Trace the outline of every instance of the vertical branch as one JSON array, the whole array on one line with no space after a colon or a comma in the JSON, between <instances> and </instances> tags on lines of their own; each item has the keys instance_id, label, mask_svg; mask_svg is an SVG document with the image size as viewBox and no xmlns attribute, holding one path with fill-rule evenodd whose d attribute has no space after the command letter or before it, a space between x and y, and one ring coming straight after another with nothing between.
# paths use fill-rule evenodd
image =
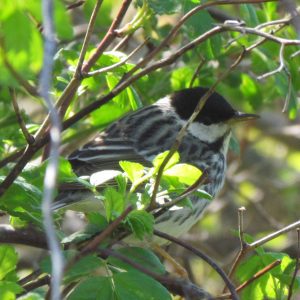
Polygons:
<instances>
[{"instance_id":1,"label":"vertical branch","mask_svg":"<svg viewBox=\"0 0 300 300\"><path fill-rule=\"evenodd\" d=\"M50 137L50 154L49 163L46 170L44 181L44 187L42 207L43 219L44 227L49 248L51 252L52 271L51 284L51 300L57 300L61 299L60 290L60 285L63 274L63 258L59 244L57 240L54 226L51 206L54 195L54 191L56 184L61 133L61 121L58 113L54 105L50 96L50 90L52 82L53 58L56 46L53 19L53 0L42 0L42 10L44 30L44 52L43 67L40 79L40 91L47 104L51 120Z\"/></svg>"},{"instance_id":2,"label":"vertical branch","mask_svg":"<svg viewBox=\"0 0 300 300\"><path fill-rule=\"evenodd\" d=\"M97 0L97 1L94 8L89 22L88 27L84 40L83 45L81 50L79 59L76 70L76 75L79 76L81 75L81 70L84 60L85 56L93 29L94 29L94 26L98 12L102 4L103 0Z\"/></svg>"}]
</instances>

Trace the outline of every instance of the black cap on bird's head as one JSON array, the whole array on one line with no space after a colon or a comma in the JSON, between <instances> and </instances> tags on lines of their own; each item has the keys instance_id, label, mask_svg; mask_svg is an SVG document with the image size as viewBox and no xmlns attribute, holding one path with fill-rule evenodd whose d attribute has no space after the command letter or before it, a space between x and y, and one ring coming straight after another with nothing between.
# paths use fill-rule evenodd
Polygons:
<instances>
[{"instance_id":1,"label":"black cap on bird's head","mask_svg":"<svg viewBox=\"0 0 300 300\"><path fill-rule=\"evenodd\" d=\"M252 114L248 114L242 113L232 108L232 107L226 100L226 99L219 94L214 92L208 99L204 106L198 115L195 120L206 125L217 124L221 122L231 124L241 121L254 119L258 118L258 115ZM176 112L182 119L186 120L190 118L200 100L208 90L208 88L196 87L194 88L190 88L179 91L172 94L171 97L172 104Z\"/></svg>"}]
</instances>

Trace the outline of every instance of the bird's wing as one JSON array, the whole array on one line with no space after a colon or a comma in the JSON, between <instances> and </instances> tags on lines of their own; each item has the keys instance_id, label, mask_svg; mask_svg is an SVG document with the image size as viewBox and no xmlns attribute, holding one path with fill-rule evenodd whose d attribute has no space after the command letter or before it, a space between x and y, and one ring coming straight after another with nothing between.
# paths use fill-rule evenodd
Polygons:
<instances>
[{"instance_id":1,"label":"bird's wing","mask_svg":"<svg viewBox=\"0 0 300 300\"><path fill-rule=\"evenodd\" d=\"M151 166L151 163L138 153L132 143L121 138L103 138L99 135L94 141L87 144L80 149L77 150L70 155L68 159L71 164L74 171L78 176L90 175L93 173L98 172L104 170L120 170L119 162L124 160L128 161L139 162L146 166Z\"/></svg>"}]
</instances>

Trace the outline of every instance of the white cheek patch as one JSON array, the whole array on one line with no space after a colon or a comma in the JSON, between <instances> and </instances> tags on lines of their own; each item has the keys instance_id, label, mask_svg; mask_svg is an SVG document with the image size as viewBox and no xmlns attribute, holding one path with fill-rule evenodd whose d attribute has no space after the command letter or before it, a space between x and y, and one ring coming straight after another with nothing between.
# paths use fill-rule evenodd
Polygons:
<instances>
[{"instance_id":1,"label":"white cheek patch","mask_svg":"<svg viewBox=\"0 0 300 300\"><path fill-rule=\"evenodd\" d=\"M229 130L229 126L226 124L216 124L206 125L196 122L194 122L189 126L188 131L189 133L203 141L208 143L212 143L219 139L221 137Z\"/></svg>"}]
</instances>

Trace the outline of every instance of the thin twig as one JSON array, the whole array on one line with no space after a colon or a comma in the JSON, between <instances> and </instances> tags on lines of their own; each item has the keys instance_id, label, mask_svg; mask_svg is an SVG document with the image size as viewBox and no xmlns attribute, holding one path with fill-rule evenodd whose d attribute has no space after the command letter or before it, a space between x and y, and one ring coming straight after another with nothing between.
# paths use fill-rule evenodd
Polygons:
<instances>
[{"instance_id":1,"label":"thin twig","mask_svg":"<svg viewBox=\"0 0 300 300\"><path fill-rule=\"evenodd\" d=\"M79 1L78 1L67 6L67 10L71 10L75 8L77 8L83 5L84 3L85 5L85 0L81 0Z\"/></svg>"},{"instance_id":2,"label":"thin twig","mask_svg":"<svg viewBox=\"0 0 300 300\"><path fill-rule=\"evenodd\" d=\"M288 39L275 36L269 33L263 31L257 30L254 28L242 26L233 26L227 23L226 23L218 25L229 31L233 31L236 32L245 33L249 34L263 37L269 40L279 44L282 45L282 44L287 45L300 45L300 40L296 39Z\"/></svg>"},{"instance_id":3,"label":"thin twig","mask_svg":"<svg viewBox=\"0 0 300 300\"><path fill-rule=\"evenodd\" d=\"M228 275L231 279L238 265L245 255L249 252L260 246L261 246L270 241L285 233L286 233L300 226L300 220L298 221L293 223L285 227L266 236L258 240L246 245L245 247L239 250L239 252L236 257L230 271Z\"/></svg>"},{"instance_id":4,"label":"thin twig","mask_svg":"<svg viewBox=\"0 0 300 300\"><path fill-rule=\"evenodd\" d=\"M113 70L118 67L122 66L123 65L135 54L144 46L147 41L146 39L144 42L137 47L129 54L124 58L119 61L119 62L114 64L110 66L105 67L97 70L82 74L84 78L93 76L98 75L102 73L109 72Z\"/></svg>"},{"instance_id":5,"label":"thin twig","mask_svg":"<svg viewBox=\"0 0 300 300\"><path fill-rule=\"evenodd\" d=\"M238 210L238 222L239 226L238 227L239 231L240 245L242 250L247 244L244 239L244 227L243 229L244 223L243 219L244 213L246 209L245 207L240 207Z\"/></svg>"},{"instance_id":6,"label":"thin twig","mask_svg":"<svg viewBox=\"0 0 300 300\"><path fill-rule=\"evenodd\" d=\"M132 0L123 0L122 4L117 15L113 21L108 31L100 43L97 47L95 52L83 66L80 73L85 73L89 72L92 67L95 63L100 57L108 46L113 42L117 35L116 35L115 31L122 21ZM60 113L61 117L63 117L73 98L82 80L81 76L74 76L69 83L59 98L56 103L56 108L60 108ZM48 127L49 123L49 114L45 119L43 123L37 132L35 136L36 140L40 140L45 133Z\"/></svg>"},{"instance_id":7,"label":"thin twig","mask_svg":"<svg viewBox=\"0 0 300 300\"><path fill-rule=\"evenodd\" d=\"M277 25L286 24L286 25L290 23L292 18L284 18L282 19L269 21L258 25L258 26L255 27L255 29L260 30L266 27L273 26Z\"/></svg>"},{"instance_id":8,"label":"thin twig","mask_svg":"<svg viewBox=\"0 0 300 300\"><path fill-rule=\"evenodd\" d=\"M158 208L163 209L169 208L177 204L183 199L194 193L198 188L201 185L208 179L208 171L204 170L203 172L196 181L177 197L171 201L165 203L158 206Z\"/></svg>"},{"instance_id":9,"label":"thin twig","mask_svg":"<svg viewBox=\"0 0 300 300\"><path fill-rule=\"evenodd\" d=\"M284 68L284 70L287 76L288 84L288 91L285 98L284 105L282 111L282 112L286 112L286 111L288 108L292 92L292 78L291 74L287 68Z\"/></svg>"},{"instance_id":10,"label":"thin twig","mask_svg":"<svg viewBox=\"0 0 300 300\"><path fill-rule=\"evenodd\" d=\"M123 213L105 228L101 233L97 235L76 255L67 263L65 267L65 271L69 269L73 264L83 257L91 252L95 251L105 238L111 235L112 233L126 217L133 209L133 208L134 207L130 206L125 209Z\"/></svg>"},{"instance_id":11,"label":"thin twig","mask_svg":"<svg viewBox=\"0 0 300 300\"><path fill-rule=\"evenodd\" d=\"M194 83L196 79L199 74L200 71L206 62L205 58L203 57L201 57L200 60L200 62L197 67L194 73L190 82L189 87L192 88Z\"/></svg>"},{"instance_id":12,"label":"thin twig","mask_svg":"<svg viewBox=\"0 0 300 300\"><path fill-rule=\"evenodd\" d=\"M236 288L236 290L238 293L242 291L245 288L262 276L276 267L281 264L281 260L277 259L279 260L276 260L256 273L249 279ZM231 299L231 295L228 293L215 298L216 300L227 299Z\"/></svg>"},{"instance_id":13,"label":"thin twig","mask_svg":"<svg viewBox=\"0 0 300 300\"><path fill-rule=\"evenodd\" d=\"M280 72L285 68L286 68L284 60L284 52L285 44L281 44L280 48L279 57L280 64L279 64L278 68L277 68L274 70L264 74L257 77L257 80L261 80L273 75Z\"/></svg>"},{"instance_id":14,"label":"thin twig","mask_svg":"<svg viewBox=\"0 0 300 300\"><path fill-rule=\"evenodd\" d=\"M93 54L89 59L82 69L82 73L88 73L91 68L103 53L104 49L106 49L117 36L116 30L119 26L125 15L132 1L133 0L123 0L121 7L116 17L112 23L110 27L105 36L97 47L96 51Z\"/></svg>"},{"instance_id":15,"label":"thin twig","mask_svg":"<svg viewBox=\"0 0 300 300\"><path fill-rule=\"evenodd\" d=\"M42 5L43 25L44 29L43 33L44 37L44 54L43 67L40 79L40 91L47 104L51 120L50 137L50 156L48 165L45 172L43 198L42 205L43 223L49 248L51 252L52 275L51 278L51 300L57 300L61 299L60 287L63 275L63 256L56 235L51 208L55 190L58 168L59 149L61 137L61 121L58 113L54 106L54 105L50 96L50 92L52 81L53 59L56 48L53 13L53 0L43 0Z\"/></svg>"},{"instance_id":16,"label":"thin twig","mask_svg":"<svg viewBox=\"0 0 300 300\"><path fill-rule=\"evenodd\" d=\"M240 4L253 3L257 3L272 2L277 0L240 0L218 0L214 1L210 1L199 5L194 8L181 17L181 18L175 25L165 39L152 51L129 72L124 76L123 80L127 79L130 76L135 73L138 69L143 68L147 64L164 48L168 46L171 41L175 38L180 29L186 21L198 12L205 9L215 6L221 5Z\"/></svg>"},{"instance_id":17,"label":"thin twig","mask_svg":"<svg viewBox=\"0 0 300 300\"><path fill-rule=\"evenodd\" d=\"M175 243L190 251L194 254L202 259L207 263L220 275L223 280L231 293L232 299L236 300L240 299L239 298L235 290L235 288L231 281L226 274L210 257L188 244L178 239L163 232L156 230L154 230L154 235L158 236L162 238Z\"/></svg>"},{"instance_id":18,"label":"thin twig","mask_svg":"<svg viewBox=\"0 0 300 300\"><path fill-rule=\"evenodd\" d=\"M296 279L297 274L300 267L300 228L297 228L297 255L296 260L295 267L291 282L290 282L288 295L287 300L288 300L292 299L293 289L294 284Z\"/></svg>"},{"instance_id":19,"label":"thin twig","mask_svg":"<svg viewBox=\"0 0 300 300\"><path fill-rule=\"evenodd\" d=\"M75 73L75 77L79 76L80 77L81 75L81 71L85 56L88 46L94 27L97 15L100 8L102 4L103 0L97 0L96 2L90 18L88 26L83 43L79 57L79 58Z\"/></svg>"},{"instance_id":20,"label":"thin twig","mask_svg":"<svg viewBox=\"0 0 300 300\"><path fill-rule=\"evenodd\" d=\"M17 101L15 91L12 89L10 89L10 93L12 101L13 106L15 111L16 117L23 134L28 144L30 144L34 143L34 138L28 131L26 127L26 125L22 117Z\"/></svg>"},{"instance_id":21,"label":"thin twig","mask_svg":"<svg viewBox=\"0 0 300 300\"><path fill-rule=\"evenodd\" d=\"M125 209L123 213L117 218L104 230L98 235L91 240L81 251L80 255L85 255L95 250L107 236L109 236L117 227L126 217L133 209L133 208L134 207L130 206L126 209Z\"/></svg>"},{"instance_id":22,"label":"thin twig","mask_svg":"<svg viewBox=\"0 0 300 300\"><path fill-rule=\"evenodd\" d=\"M256 241L249 244L249 248L252 249L254 249L276 238L281 235L290 231L296 228L300 227L300 220L297 221L283 228L268 235Z\"/></svg>"}]
</instances>

